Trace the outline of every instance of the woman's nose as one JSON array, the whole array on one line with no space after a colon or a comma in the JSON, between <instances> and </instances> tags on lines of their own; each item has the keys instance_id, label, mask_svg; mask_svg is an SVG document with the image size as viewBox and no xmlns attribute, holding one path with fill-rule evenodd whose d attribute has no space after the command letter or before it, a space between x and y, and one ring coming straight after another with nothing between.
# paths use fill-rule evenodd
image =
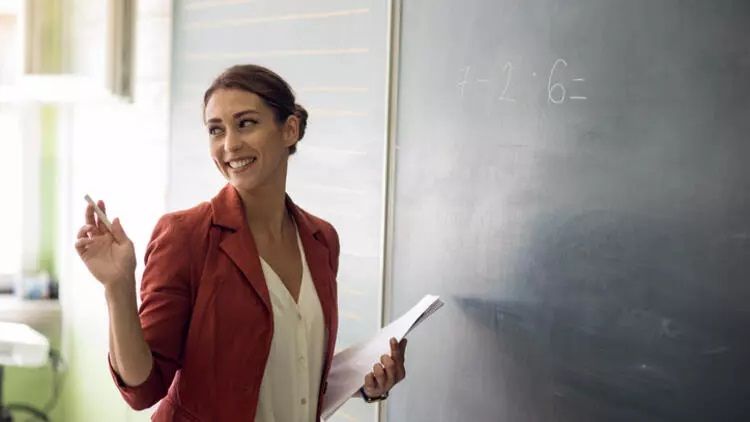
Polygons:
<instances>
[{"instance_id":1,"label":"woman's nose","mask_svg":"<svg viewBox=\"0 0 750 422\"><path fill-rule=\"evenodd\" d=\"M238 150L241 148L242 142L234 131L231 130L227 132L227 136L225 137L224 148L227 152L233 152Z\"/></svg>"}]
</instances>

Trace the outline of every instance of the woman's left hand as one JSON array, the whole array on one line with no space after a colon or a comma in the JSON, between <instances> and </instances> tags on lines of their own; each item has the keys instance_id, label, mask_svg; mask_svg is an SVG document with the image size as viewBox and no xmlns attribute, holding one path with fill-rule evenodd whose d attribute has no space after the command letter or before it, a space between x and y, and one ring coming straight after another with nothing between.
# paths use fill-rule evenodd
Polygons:
<instances>
[{"instance_id":1,"label":"woman's left hand","mask_svg":"<svg viewBox=\"0 0 750 422\"><path fill-rule=\"evenodd\" d=\"M380 397L389 391L399 382L404 379L406 375L405 366L405 353L407 341L404 337L399 344L394 337L390 339L391 355L381 355L380 362L373 365L373 371L365 376L364 381L364 391L367 396L371 398Z\"/></svg>"}]
</instances>

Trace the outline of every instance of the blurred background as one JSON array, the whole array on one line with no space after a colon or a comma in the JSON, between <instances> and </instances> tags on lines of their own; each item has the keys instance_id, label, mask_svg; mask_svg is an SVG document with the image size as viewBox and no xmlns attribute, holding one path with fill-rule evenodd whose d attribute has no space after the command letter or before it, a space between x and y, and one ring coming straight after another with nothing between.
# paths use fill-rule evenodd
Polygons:
<instances>
[{"instance_id":1,"label":"blurred background","mask_svg":"<svg viewBox=\"0 0 750 422\"><path fill-rule=\"evenodd\" d=\"M381 324L381 284L388 27L387 6L375 1L256 2L233 0L0 0L0 269L0 325L0 360L3 377L0 402L16 421L146 421L154 409L137 413L126 407L107 372L107 313L102 289L81 264L73 248L77 229L83 224L84 194L106 201L109 218L119 217L135 244L139 264L135 274L141 278L143 253L155 223L162 214L210 199L225 183L210 162L201 116L202 93L213 77L229 65L252 62L271 67L288 80L311 115L308 133L290 167L289 191L298 204L334 223L342 236L342 265L339 276L340 326L339 349L372 334ZM338 413L337 420L375 420L377 407L354 400Z\"/></svg>"}]
</instances>

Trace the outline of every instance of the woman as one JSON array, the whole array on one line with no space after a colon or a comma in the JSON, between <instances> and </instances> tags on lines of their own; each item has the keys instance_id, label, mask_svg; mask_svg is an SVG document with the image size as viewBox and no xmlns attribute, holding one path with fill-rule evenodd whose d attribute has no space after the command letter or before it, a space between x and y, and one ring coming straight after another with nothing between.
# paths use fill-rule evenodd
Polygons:
<instances>
[{"instance_id":1,"label":"woman","mask_svg":"<svg viewBox=\"0 0 750 422\"><path fill-rule=\"evenodd\" d=\"M104 285L110 320L109 362L112 376L126 401L135 409L148 408L163 398L153 421L318 421L335 343L338 323L336 282L339 254L338 234L330 224L298 208L285 193L288 157L293 153L306 128L307 112L297 104L287 83L273 72L257 65L230 67L213 82L204 95L204 115L213 163L229 183L210 202L163 216L157 224L147 249L141 287L141 308L136 310L134 249L117 218L110 232L96 216L92 205L86 209L86 224L79 230L76 250L92 274ZM398 344L391 338L391 356L384 355L364 379L361 392L367 401L386 397L389 390L405 376L404 362L405 340Z\"/></svg>"}]
</instances>

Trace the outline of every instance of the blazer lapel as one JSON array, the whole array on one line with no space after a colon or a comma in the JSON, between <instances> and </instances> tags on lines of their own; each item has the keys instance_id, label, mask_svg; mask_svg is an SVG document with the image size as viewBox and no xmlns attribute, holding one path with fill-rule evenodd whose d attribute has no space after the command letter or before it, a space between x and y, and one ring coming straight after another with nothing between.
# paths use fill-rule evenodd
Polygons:
<instances>
[{"instance_id":1,"label":"blazer lapel","mask_svg":"<svg viewBox=\"0 0 750 422\"><path fill-rule=\"evenodd\" d=\"M333 304L332 281L333 276L330 267L329 251L325 244L318 238L323 236L319 231L319 227L300 209L293 202L287 195L287 208L292 214L297 224L300 239L305 252L309 269L323 310L326 327L330 330L332 318L332 310L335 304Z\"/></svg>"},{"instance_id":2,"label":"blazer lapel","mask_svg":"<svg viewBox=\"0 0 750 422\"><path fill-rule=\"evenodd\" d=\"M268 312L272 312L269 292L263 273L257 248L246 220L244 206L239 195L231 184L227 184L212 200L214 224L230 229L224 234L219 246L242 272L246 280L257 293L266 307ZM336 305L333 301L332 273L330 268L329 251L325 244L319 240L322 236L317 225L287 196L286 205L295 221L311 274L323 310L326 327L331 327L333 309Z\"/></svg>"},{"instance_id":3,"label":"blazer lapel","mask_svg":"<svg viewBox=\"0 0 750 422\"><path fill-rule=\"evenodd\" d=\"M232 185L228 184L212 200L214 224L230 229L224 235L219 246L242 272L246 280L258 294L270 314L272 310L269 293L263 273L257 248L246 220L244 206L241 199Z\"/></svg>"}]
</instances>

